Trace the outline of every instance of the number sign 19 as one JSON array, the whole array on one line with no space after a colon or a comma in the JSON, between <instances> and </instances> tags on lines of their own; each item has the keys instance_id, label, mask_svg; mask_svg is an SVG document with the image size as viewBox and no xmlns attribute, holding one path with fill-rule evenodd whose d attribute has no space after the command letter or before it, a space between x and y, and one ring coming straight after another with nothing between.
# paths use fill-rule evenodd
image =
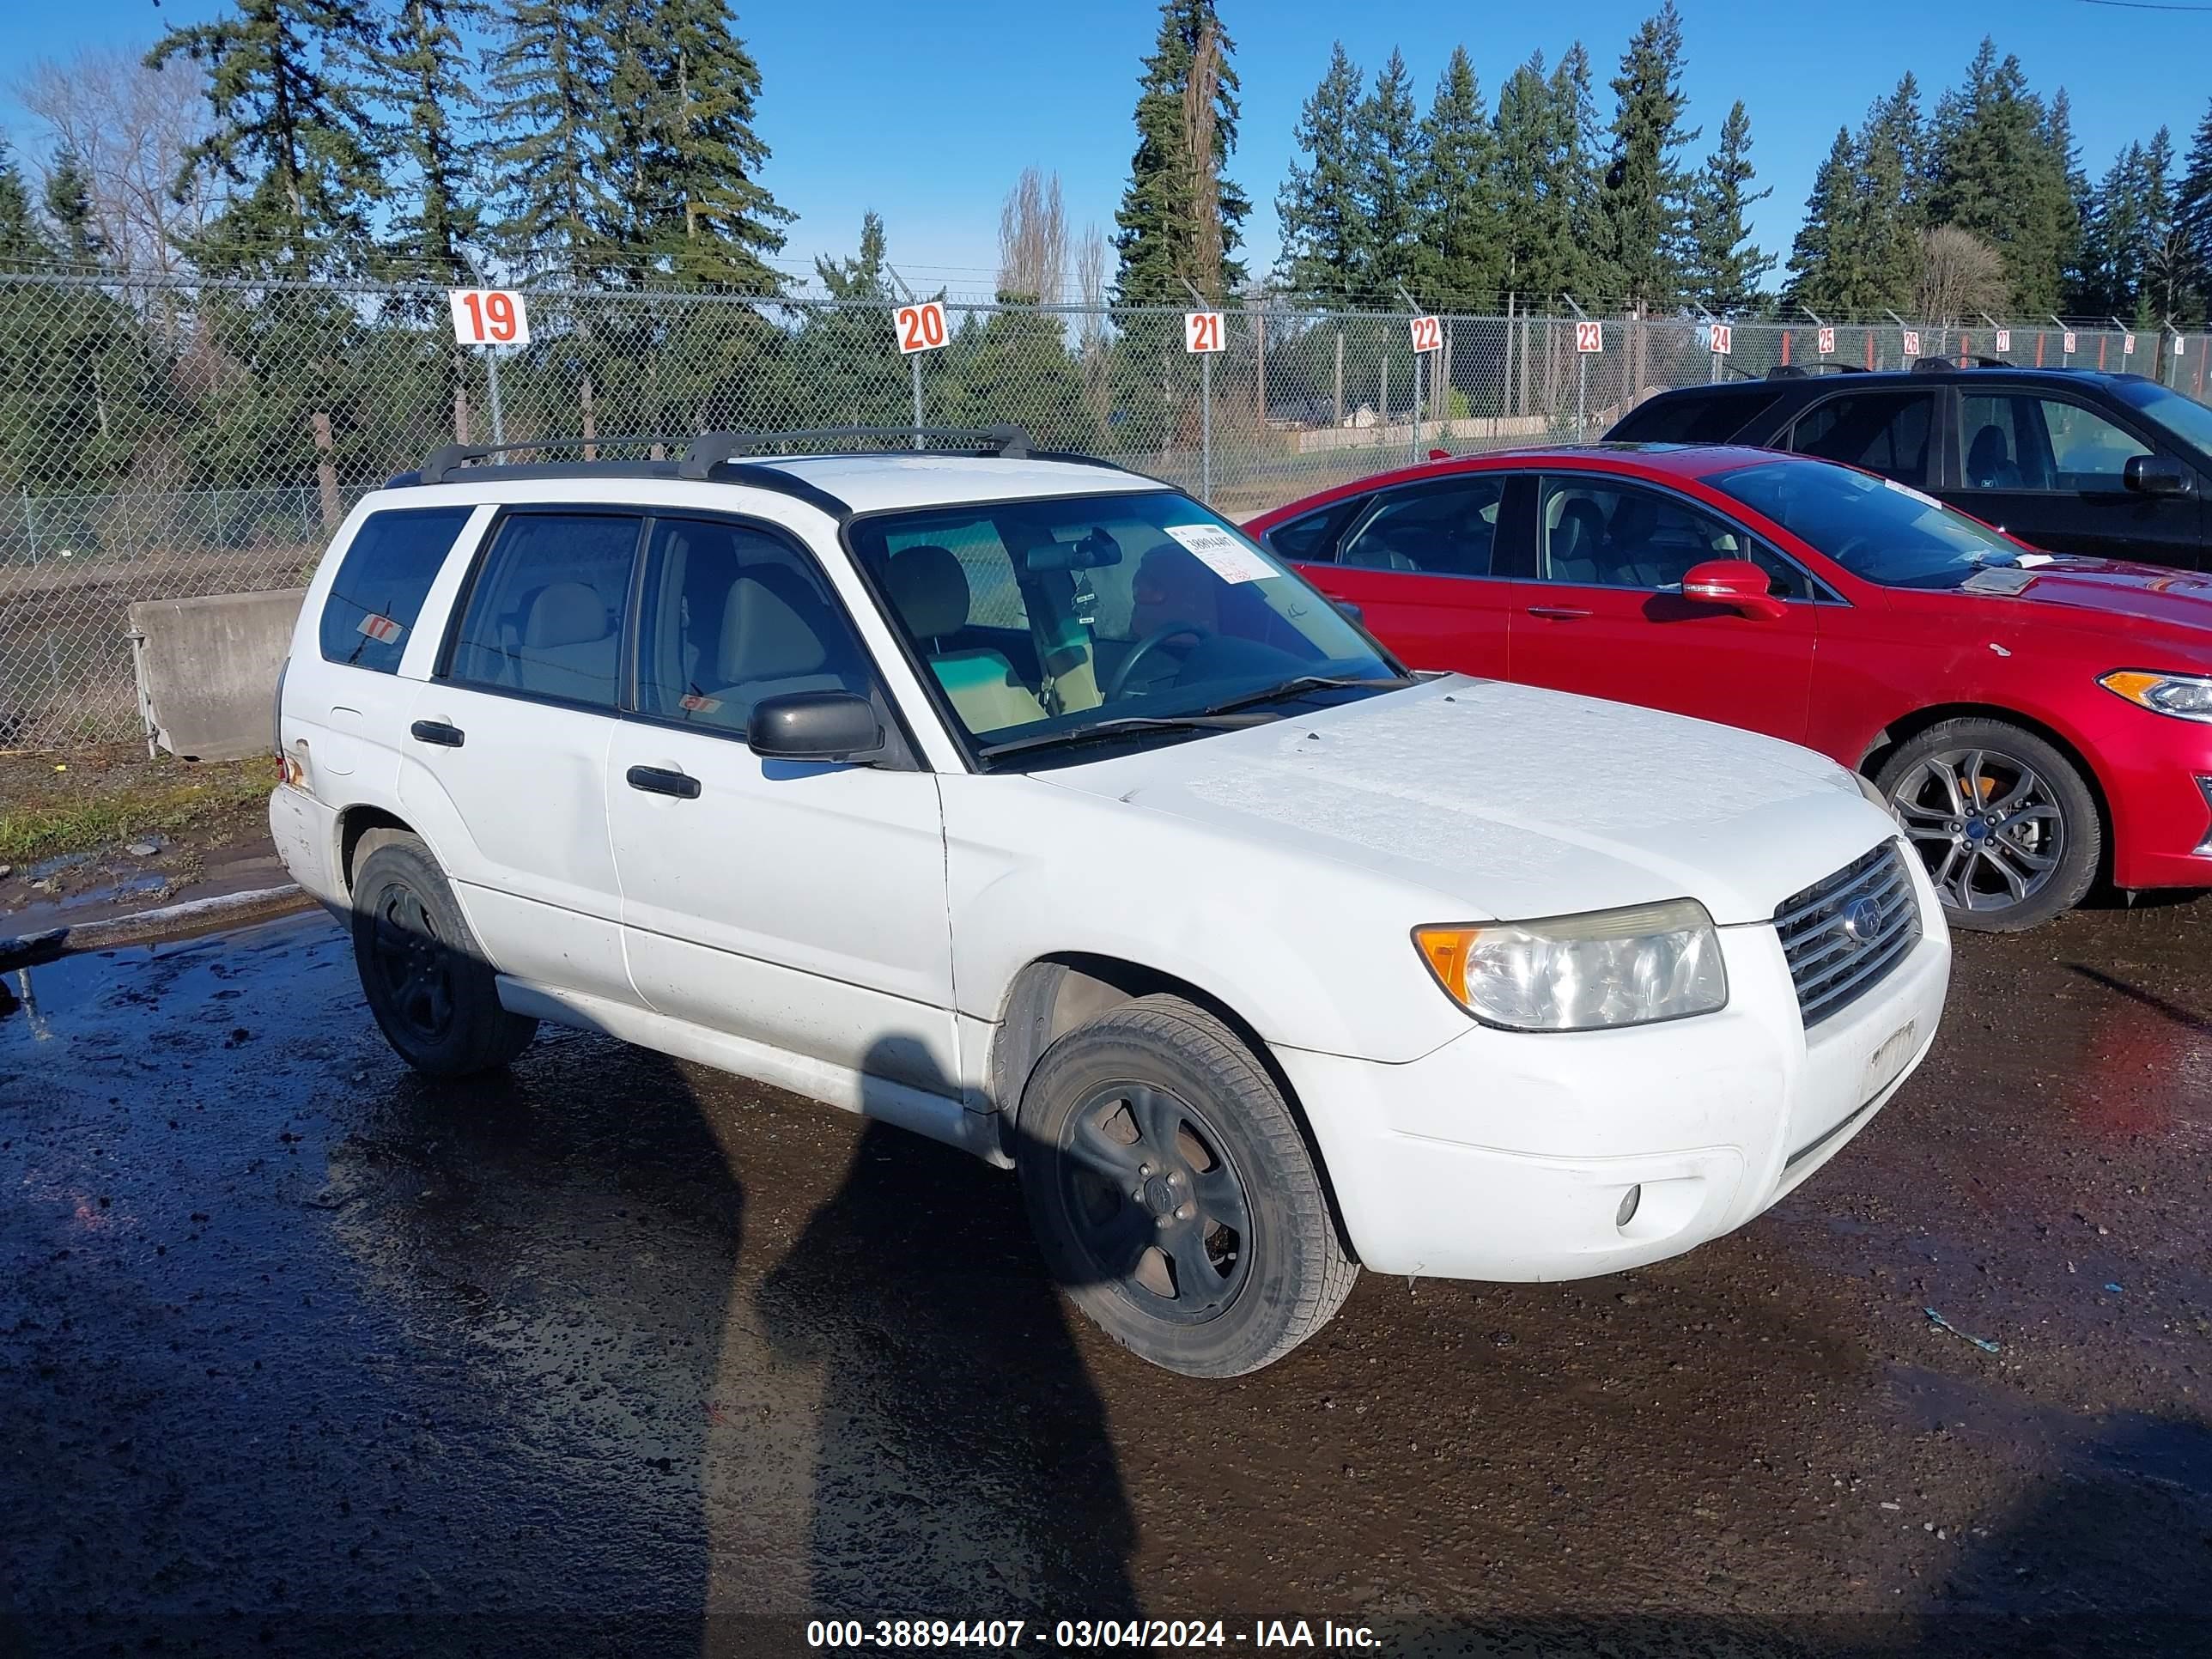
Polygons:
<instances>
[{"instance_id":1,"label":"number sign 19","mask_svg":"<svg viewBox=\"0 0 2212 1659\"><path fill-rule=\"evenodd\" d=\"M1205 354L1222 351L1224 345L1222 314L1218 312L1206 311L1185 313L1186 350L1190 353Z\"/></svg>"},{"instance_id":2,"label":"number sign 19","mask_svg":"<svg viewBox=\"0 0 2212 1659\"><path fill-rule=\"evenodd\" d=\"M1440 319L1431 315L1416 317L1411 319L1410 329L1413 349L1417 355L1442 349L1442 334Z\"/></svg>"},{"instance_id":3,"label":"number sign 19","mask_svg":"<svg viewBox=\"0 0 2212 1659\"><path fill-rule=\"evenodd\" d=\"M1816 331L1816 344L1818 355L1824 357L1833 354L1835 350L1835 329L1831 326L1822 326Z\"/></svg>"},{"instance_id":4,"label":"number sign 19","mask_svg":"<svg viewBox=\"0 0 2212 1659\"><path fill-rule=\"evenodd\" d=\"M948 335L944 307L940 301L933 301L898 307L894 313L895 330L899 352L905 355L941 348L948 342Z\"/></svg>"},{"instance_id":5,"label":"number sign 19","mask_svg":"<svg viewBox=\"0 0 2212 1659\"><path fill-rule=\"evenodd\" d=\"M524 295L515 291L490 289L463 289L448 291L449 307L457 342L465 346L527 345L530 335Z\"/></svg>"},{"instance_id":6,"label":"number sign 19","mask_svg":"<svg viewBox=\"0 0 2212 1659\"><path fill-rule=\"evenodd\" d=\"M1578 320L1576 324L1576 348L1578 353L1587 354L1601 353L1603 349L1603 327L1601 320Z\"/></svg>"}]
</instances>

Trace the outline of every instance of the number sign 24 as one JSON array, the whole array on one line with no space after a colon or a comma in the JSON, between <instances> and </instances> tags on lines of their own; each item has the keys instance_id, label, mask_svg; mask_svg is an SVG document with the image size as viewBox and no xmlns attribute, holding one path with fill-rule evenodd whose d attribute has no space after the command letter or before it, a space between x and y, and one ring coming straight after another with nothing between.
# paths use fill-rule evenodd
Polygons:
<instances>
[{"instance_id":1,"label":"number sign 24","mask_svg":"<svg viewBox=\"0 0 2212 1659\"><path fill-rule=\"evenodd\" d=\"M946 343L949 337L942 303L933 301L896 308L894 319L898 349L902 356L939 348Z\"/></svg>"}]
</instances>

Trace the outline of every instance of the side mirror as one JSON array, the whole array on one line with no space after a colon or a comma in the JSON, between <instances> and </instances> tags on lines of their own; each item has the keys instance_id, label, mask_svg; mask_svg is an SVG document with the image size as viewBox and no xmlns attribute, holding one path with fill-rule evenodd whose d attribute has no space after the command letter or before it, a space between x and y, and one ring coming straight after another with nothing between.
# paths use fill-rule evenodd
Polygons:
<instances>
[{"instance_id":1,"label":"side mirror","mask_svg":"<svg viewBox=\"0 0 2212 1659\"><path fill-rule=\"evenodd\" d=\"M1692 567L1686 574L1681 589L1686 598L1725 607L1744 616L1762 620L1775 620L1787 614L1784 602L1771 595L1768 574L1750 560L1725 558L1706 561Z\"/></svg>"},{"instance_id":2,"label":"side mirror","mask_svg":"<svg viewBox=\"0 0 2212 1659\"><path fill-rule=\"evenodd\" d=\"M761 757L793 761L840 762L872 758L883 748L883 731L870 700L846 692L817 691L791 694L762 700L752 710L746 737L750 747Z\"/></svg>"},{"instance_id":3,"label":"side mirror","mask_svg":"<svg viewBox=\"0 0 2212 1659\"><path fill-rule=\"evenodd\" d=\"M2189 476L2179 462L2165 456L2139 455L2128 458L2124 464L2123 479L2126 489L2149 495L2168 495L2185 493L2189 487Z\"/></svg>"},{"instance_id":4,"label":"side mirror","mask_svg":"<svg viewBox=\"0 0 2212 1659\"><path fill-rule=\"evenodd\" d=\"M1364 608L1352 601L1339 599L1331 601L1334 607L1343 616L1356 623L1364 625Z\"/></svg>"}]
</instances>

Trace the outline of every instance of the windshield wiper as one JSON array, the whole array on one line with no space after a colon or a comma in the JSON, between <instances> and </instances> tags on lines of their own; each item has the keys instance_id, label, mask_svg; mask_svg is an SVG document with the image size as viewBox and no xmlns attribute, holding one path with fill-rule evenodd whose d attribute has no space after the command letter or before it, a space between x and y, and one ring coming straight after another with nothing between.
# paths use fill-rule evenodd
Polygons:
<instances>
[{"instance_id":1,"label":"windshield wiper","mask_svg":"<svg viewBox=\"0 0 2212 1659\"><path fill-rule=\"evenodd\" d=\"M1036 733L981 745L976 754L986 760L1019 751L1073 746L1113 738L1135 730L1215 730L1240 729L1268 723L1268 717L1257 715L1237 718L1221 709L1209 709L1182 716L1119 716L1071 730Z\"/></svg>"},{"instance_id":2,"label":"windshield wiper","mask_svg":"<svg viewBox=\"0 0 2212 1659\"><path fill-rule=\"evenodd\" d=\"M1206 715L1221 714L1295 696L1310 690L1355 688L1364 688L1382 690L1401 689L1417 683L1410 678L1395 676L1380 678L1316 675L1300 676L1261 690L1234 697L1209 706L1200 712Z\"/></svg>"}]
</instances>

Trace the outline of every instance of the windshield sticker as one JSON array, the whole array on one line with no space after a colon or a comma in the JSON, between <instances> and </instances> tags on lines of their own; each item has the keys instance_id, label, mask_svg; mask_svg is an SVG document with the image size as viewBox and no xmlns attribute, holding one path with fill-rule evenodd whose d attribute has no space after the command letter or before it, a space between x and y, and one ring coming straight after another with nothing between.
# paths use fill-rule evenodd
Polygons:
<instances>
[{"instance_id":1,"label":"windshield sticker","mask_svg":"<svg viewBox=\"0 0 2212 1659\"><path fill-rule=\"evenodd\" d=\"M1220 526L1209 525L1164 526L1164 532L1191 553L1225 583L1240 584L1270 578L1279 574L1263 558Z\"/></svg>"},{"instance_id":2,"label":"windshield sticker","mask_svg":"<svg viewBox=\"0 0 2212 1659\"><path fill-rule=\"evenodd\" d=\"M1941 508L1942 503L1932 496L1893 478L1885 477L1882 482L1890 489L1904 495L1931 508Z\"/></svg>"},{"instance_id":3,"label":"windshield sticker","mask_svg":"<svg viewBox=\"0 0 2212 1659\"><path fill-rule=\"evenodd\" d=\"M2009 596L2020 593L2034 582L2036 578L2033 572L2008 566L1993 566L1979 569L1959 585L1961 591L1977 593Z\"/></svg>"},{"instance_id":4,"label":"windshield sticker","mask_svg":"<svg viewBox=\"0 0 2212 1659\"><path fill-rule=\"evenodd\" d=\"M721 706L721 700L693 690L683 696L678 700L679 708L688 714L711 714Z\"/></svg>"},{"instance_id":5,"label":"windshield sticker","mask_svg":"<svg viewBox=\"0 0 2212 1659\"><path fill-rule=\"evenodd\" d=\"M363 617L358 625L358 631L374 641L388 644L398 639L405 631L404 626L392 618L378 613L370 613Z\"/></svg>"}]
</instances>

